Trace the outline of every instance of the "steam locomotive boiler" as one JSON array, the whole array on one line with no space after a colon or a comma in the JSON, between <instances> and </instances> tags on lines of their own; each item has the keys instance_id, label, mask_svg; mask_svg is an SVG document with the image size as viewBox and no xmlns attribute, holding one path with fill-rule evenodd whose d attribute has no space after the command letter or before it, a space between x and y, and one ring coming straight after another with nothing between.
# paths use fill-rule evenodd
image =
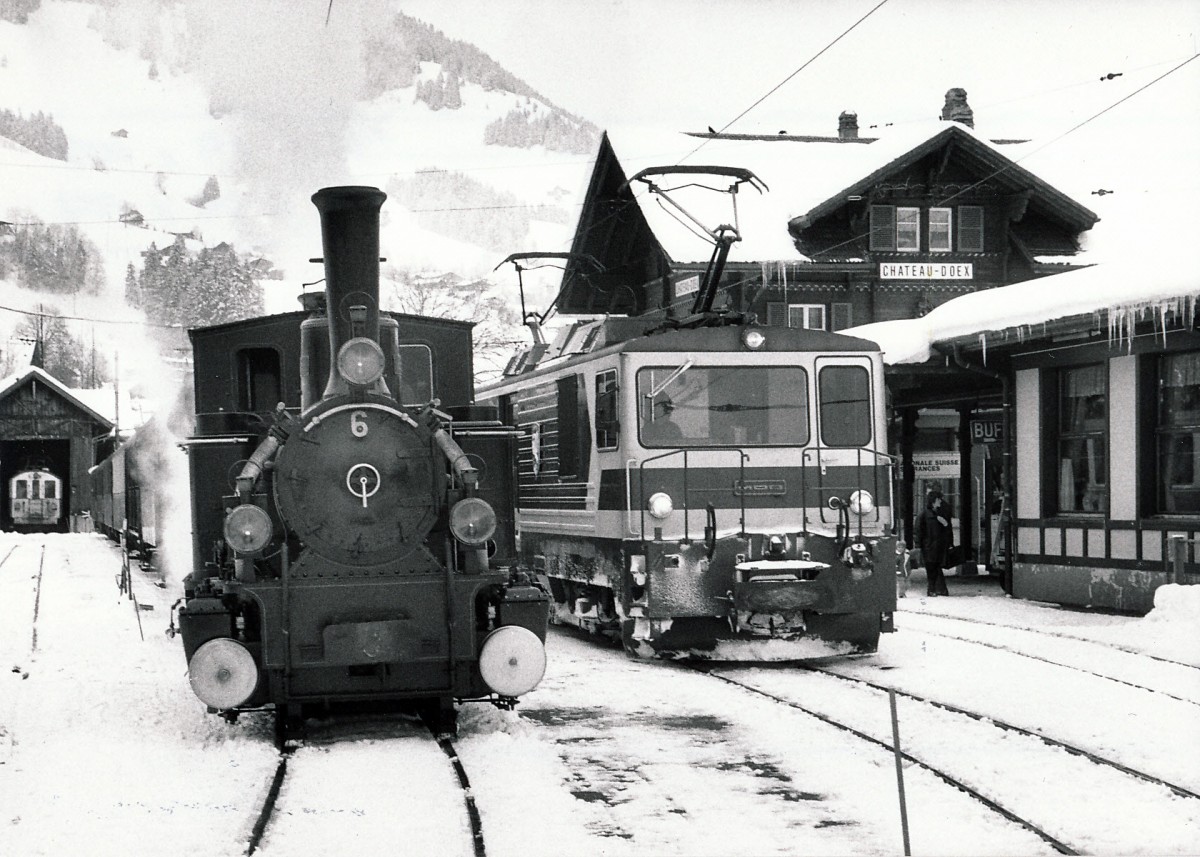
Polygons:
<instances>
[{"instance_id":1,"label":"steam locomotive boiler","mask_svg":"<svg viewBox=\"0 0 1200 857\"><path fill-rule=\"evenodd\" d=\"M258 319L222 327L219 349L200 347L205 337L192 331L196 360L197 431L190 444L196 567L187 580L179 620L191 686L210 711L232 718L242 711L273 706L279 724L342 704L374 707L416 704L437 715L443 728L453 728L455 700L486 700L505 707L536 686L544 673L548 594L517 568L512 488L517 434L499 423L493 410L472 405L469 392L452 394L453 407L433 398L434 388L471 362L469 335L438 344L435 321L381 313L379 306L379 211L387 195L375 188L333 187L312 196L321 217L326 294L302 297L310 314L301 322ZM300 407L287 406L295 385L300 387ZM290 345L299 340L298 364Z\"/></svg>"}]
</instances>

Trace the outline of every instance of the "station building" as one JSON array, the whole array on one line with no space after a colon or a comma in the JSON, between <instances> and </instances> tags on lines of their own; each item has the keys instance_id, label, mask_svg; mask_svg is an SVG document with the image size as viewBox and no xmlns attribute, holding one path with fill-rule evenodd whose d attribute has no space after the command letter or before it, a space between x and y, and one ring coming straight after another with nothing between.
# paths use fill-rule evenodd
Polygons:
<instances>
[{"instance_id":1,"label":"station building","mask_svg":"<svg viewBox=\"0 0 1200 857\"><path fill-rule=\"evenodd\" d=\"M671 142L607 133L601 142L571 250L601 267L568 261L557 306L565 314L685 315L712 250L694 224L731 222L740 232L721 281L721 301L768 324L842 331L884 343L892 415L890 446L899 463L899 524L907 538L928 487L945 490L957 512L956 533L968 559L959 573L1002 573L1006 590L1018 597L1135 611L1151 608L1154 588L1167 580L1168 534L1200 534L1200 482L1188 478L1200 463L1190 452L1200 426L1187 409L1200 399L1200 370L1192 369L1192 318L1200 281L1170 275L1180 268L1142 262L1134 279L1113 279L1112 254L1096 253L1092 230L1112 209L1113 191L1074 182L1071 194L1021 164L1037 146L977 133L962 90L949 90L941 121L860 137L856 116L843 112L836 137L699 133ZM748 167L770 191L760 195L742 185L733 212L719 182L687 189L686 211L672 211L637 186L642 170L665 162ZM1060 160L1085 161L1096 137L1074 149L1060 146ZM1096 301L1079 300L1088 287L1099 289ZM1111 233L1104 236L1110 248L1127 240ZM1031 311L1028 318L1011 313L1015 302ZM999 304L977 304L985 293Z\"/></svg>"}]
</instances>

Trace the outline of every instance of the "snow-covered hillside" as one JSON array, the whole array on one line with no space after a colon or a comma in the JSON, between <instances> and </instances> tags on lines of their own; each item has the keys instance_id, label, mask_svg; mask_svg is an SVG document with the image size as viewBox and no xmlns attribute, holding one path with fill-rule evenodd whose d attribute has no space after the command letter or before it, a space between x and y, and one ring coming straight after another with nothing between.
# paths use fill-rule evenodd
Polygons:
<instances>
[{"instance_id":1,"label":"snow-covered hillside","mask_svg":"<svg viewBox=\"0 0 1200 857\"><path fill-rule=\"evenodd\" d=\"M494 211L496 219L520 213L524 237L516 247L489 247L426 230L419 217L393 198L384 206L381 248L392 266L409 271L491 277L516 305L516 285L494 267L510 251L567 249L590 164L586 155L484 145L485 126L514 110L552 111L530 97L462 82L461 108L434 110L415 97L417 85L445 72L437 63L422 63L411 85L362 100L363 36L380 28L396 11L382 2L344 7L326 23L324 3L140 2L113 5L44 0L23 25L0 20L0 108L24 115L47 114L66 132L68 161L54 160L0 137L0 222L73 225L101 250L107 287L100 296L49 296L24 289L17 277L1 281L0 350L23 346L7 341L25 311L52 304L69 317L74 334L111 358L119 352L123 385L155 385L163 369L144 336L130 336L142 314L124 304L125 274L152 242L162 249L184 233L193 251L228 241L242 255L263 256L283 272L284 280L263 282L268 312L294 309L300 283L321 278L320 268L307 261L320 254L319 222L308 197L320 187L337 184L397 185L422 170L448 171L515 201ZM219 184L220 198L199 206L200 193L211 178ZM551 294L554 282L532 279L533 287ZM462 199L447 207L473 208L473 200ZM538 210L553 212L547 221L535 219ZM177 386L178 376L167 372L167 386ZM128 223L133 211L145 222Z\"/></svg>"}]
</instances>

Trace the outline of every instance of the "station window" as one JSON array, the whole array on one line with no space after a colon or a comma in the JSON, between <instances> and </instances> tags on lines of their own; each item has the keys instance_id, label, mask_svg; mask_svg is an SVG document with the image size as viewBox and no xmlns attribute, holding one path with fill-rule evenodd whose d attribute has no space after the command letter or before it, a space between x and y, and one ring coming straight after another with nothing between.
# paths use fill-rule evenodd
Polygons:
<instances>
[{"instance_id":1,"label":"station window","mask_svg":"<svg viewBox=\"0 0 1200 857\"><path fill-rule=\"evenodd\" d=\"M980 206L960 206L956 208L936 207L928 208L928 252L949 252L955 248L955 241L960 252L982 252L984 248L984 209ZM922 209L918 207L871 205L870 213L869 249L873 251L893 251L915 252L921 249L920 242ZM956 211L958 237L953 236Z\"/></svg>"},{"instance_id":2,"label":"station window","mask_svg":"<svg viewBox=\"0 0 1200 857\"><path fill-rule=\"evenodd\" d=\"M1200 352L1161 355L1157 360L1158 408L1156 424L1157 465L1157 512L1165 514L1194 514L1200 511Z\"/></svg>"},{"instance_id":3,"label":"station window","mask_svg":"<svg viewBox=\"0 0 1200 857\"><path fill-rule=\"evenodd\" d=\"M870 390L870 379L867 370L861 366L825 366L819 372L819 403L822 443L829 446L843 447L869 445L872 436Z\"/></svg>"},{"instance_id":4,"label":"station window","mask_svg":"<svg viewBox=\"0 0 1200 857\"><path fill-rule=\"evenodd\" d=\"M789 304L781 302L768 302L767 307L767 324L771 326L786 326L796 328L838 331L853 326L851 303L813 304Z\"/></svg>"},{"instance_id":5,"label":"station window","mask_svg":"<svg viewBox=\"0 0 1200 857\"><path fill-rule=\"evenodd\" d=\"M921 209L914 207L896 207L896 251L920 251L920 219Z\"/></svg>"},{"instance_id":6,"label":"station window","mask_svg":"<svg viewBox=\"0 0 1200 857\"><path fill-rule=\"evenodd\" d=\"M929 224L928 228L930 252L948 252L952 250L952 208L935 208L929 209Z\"/></svg>"},{"instance_id":7,"label":"station window","mask_svg":"<svg viewBox=\"0 0 1200 857\"><path fill-rule=\"evenodd\" d=\"M1060 370L1058 376L1057 464L1054 476L1057 481L1057 510L1061 513L1081 512L1106 513L1108 508L1107 473L1108 421L1106 368L1104 363Z\"/></svg>"},{"instance_id":8,"label":"station window","mask_svg":"<svg viewBox=\"0 0 1200 857\"><path fill-rule=\"evenodd\" d=\"M826 330L826 307L822 304L790 304L788 308L788 326L794 328L817 330Z\"/></svg>"}]
</instances>

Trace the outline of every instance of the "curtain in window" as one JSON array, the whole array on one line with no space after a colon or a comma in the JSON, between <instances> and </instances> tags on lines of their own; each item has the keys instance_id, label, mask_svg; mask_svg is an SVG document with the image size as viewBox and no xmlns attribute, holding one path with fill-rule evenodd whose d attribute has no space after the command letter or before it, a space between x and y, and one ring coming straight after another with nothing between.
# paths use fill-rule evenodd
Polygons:
<instances>
[{"instance_id":1,"label":"curtain in window","mask_svg":"<svg viewBox=\"0 0 1200 857\"><path fill-rule=\"evenodd\" d=\"M1096 365L1070 369L1065 371L1065 396L1072 398L1081 398L1089 396L1104 395L1106 391L1105 384L1105 365Z\"/></svg>"},{"instance_id":2,"label":"curtain in window","mask_svg":"<svg viewBox=\"0 0 1200 857\"><path fill-rule=\"evenodd\" d=\"M1193 386L1200 386L1200 352L1188 352L1190 353L1166 355L1164 361L1163 383L1165 387L1175 388Z\"/></svg>"}]
</instances>

